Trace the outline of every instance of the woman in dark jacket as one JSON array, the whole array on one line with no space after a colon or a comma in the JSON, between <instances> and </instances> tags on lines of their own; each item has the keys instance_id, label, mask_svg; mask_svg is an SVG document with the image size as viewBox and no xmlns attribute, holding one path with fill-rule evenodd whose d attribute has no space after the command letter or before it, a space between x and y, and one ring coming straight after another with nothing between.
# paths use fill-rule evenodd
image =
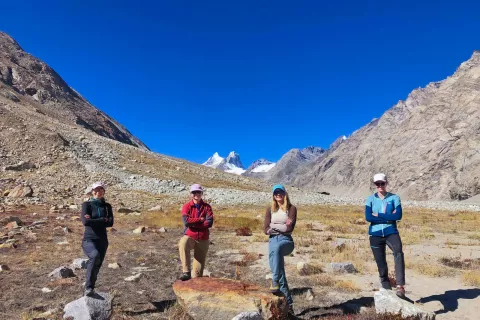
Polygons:
<instances>
[{"instance_id":1,"label":"woman in dark jacket","mask_svg":"<svg viewBox=\"0 0 480 320\"><path fill-rule=\"evenodd\" d=\"M106 228L113 226L114 221L112 208L110 204L106 202L104 198L105 190L105 186L100 182L92 184L91 191L92 197L87 201L82 204L81 219L85 229L82 245L83 252L89 257L87 268L84 296L93 296L95 285L99 271L105 257L108 246L108 242Z\"/></svg>"}]
</instances>

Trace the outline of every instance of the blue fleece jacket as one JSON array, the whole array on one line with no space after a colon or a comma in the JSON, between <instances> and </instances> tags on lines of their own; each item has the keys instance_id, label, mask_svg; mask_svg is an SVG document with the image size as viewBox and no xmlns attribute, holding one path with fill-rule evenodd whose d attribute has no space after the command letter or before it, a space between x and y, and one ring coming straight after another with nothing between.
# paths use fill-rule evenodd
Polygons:
<instances>
[{"instance_id":1,"label":"blue fleece jacket","mask_svg":"<svg viewBox=\"0 0 480 320\"><path fill-rule=\"evenodd\" d=\"M399 233L397 227L396 221L401 220L402 216L402 210L400 198L399 196L388 192L384 199L379 198L378 193L373 194L366 199L365 216L367 221L371 223L369 229L369 235L374 236L380 236L385 237L391 234Z\"/></svg>"}]
</instances>

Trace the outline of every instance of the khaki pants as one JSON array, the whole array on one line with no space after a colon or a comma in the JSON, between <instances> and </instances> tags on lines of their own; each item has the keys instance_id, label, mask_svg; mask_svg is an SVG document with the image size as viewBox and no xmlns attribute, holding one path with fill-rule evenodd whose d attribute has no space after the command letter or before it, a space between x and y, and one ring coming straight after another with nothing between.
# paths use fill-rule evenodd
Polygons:
<instances>
[{"instance_id":1,"label":"khaki pants","mask_svg":"<svg viewBox=\"0 0 480 320\"><path fill-rule=\"evenodd\" d=\"M205 262L209 246L210 240L203 240L197 241L192 238L188 236L184 235L180 240L178 246L179 246L180 260L181 258L183 272L191 272L191 257L190 252L193 248L194 252L194 258L192 274L192 278L199 277L203 276L203 271L205 266Z\"/></svg>"}]
</instances>

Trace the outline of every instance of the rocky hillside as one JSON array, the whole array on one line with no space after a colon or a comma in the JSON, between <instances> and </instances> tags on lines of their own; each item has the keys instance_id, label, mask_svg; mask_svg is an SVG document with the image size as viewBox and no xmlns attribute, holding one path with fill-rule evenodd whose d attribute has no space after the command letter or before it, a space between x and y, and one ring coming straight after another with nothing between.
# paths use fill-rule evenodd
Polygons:
<instances>
[{"instance_id":1,"label":"rocky hillside","mask_svg":"<svg viewBox=\"0 0 480 320\"><path fill-rule=\"evenodd\" d=\"M0 32L0 142L0 212L3 204L19 201L65 204L81 202L86 186L97 180L104 180L110 188L107 194L112 202L138 207L141 198L143 207L169 199L184 199L187 193L186 186L196 181L208 187L230 188L242 190L264 190L267 186L263 182L229 174L210 168L151 152L145 145L114 120L93 106L65 83L57 73L46 64L24 51L10 36Z\"/></svg>"},{"instance_id":2,"label":"rocky hillside","mask_svg":"<svg viewBox=\"0 0 480 320\"><path fill-rule=\"evenodd\" d=\"M381 116L355 132L335 149L308 166L292 173L295 177L291 182L297 186L315 188L319 186L340 190L352 195L366 194L371 187L371 176L377 172L383 172L388 175L392 189L402 195L411 199L464 199L480 193L479 172L480 162L480 52L476 51L469 60L461 64L452 76L442 81L431 83L425 87L412 91L405 101L400 101Z\"/></svg>"},{"instance_id":3,"label":"rocky hillside","mask_svg":"<svg viewBox=\"0 0 480 320\"><path fill-rule=\"evenodd\" d=\"M287 184L291 184L291 182L295 180L296 176L305 166L322 158L325 153L325 150L321 148L311 146L303 149L292 149L282 156L282 157L272 169L267 172L250 173L250 176L263 179L275 183L281 182Z\"/></svg>"},{"instance_id":4,"label":"rocky hillside","mask_svg":"<svg viewBox=\"0 0 480 320\"><path fill-rule=\"evenodd\" d=\"M147 149L145 145L138 139L130 134L128 130L107 115L96 108L74 90L48 65L24 51L15 40L5 33L0 32L0 80L3 84L1 95L9 100L20 103L20 96L25 97L25 101L36 102L36 111L66 123L81 126L103 136L125 143Z\"/></svg>"}]
</instances>

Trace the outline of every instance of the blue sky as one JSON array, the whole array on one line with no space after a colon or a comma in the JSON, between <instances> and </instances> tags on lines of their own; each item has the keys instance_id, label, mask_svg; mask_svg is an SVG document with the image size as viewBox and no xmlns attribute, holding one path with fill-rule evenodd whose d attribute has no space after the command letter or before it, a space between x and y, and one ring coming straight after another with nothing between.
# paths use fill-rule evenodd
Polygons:
<instances>
[{"instance_id":1,"label":"blue sky","mask_svg":"<svg viewBox=\"0 0 480 320\"><path fill-rule=\"evenodd\" d=\"M438 1L182 1L41 1L2 2L0 29L14 37L24 49L48 63L75 89L97 107L115 118L149 146L153 151L201 163L216 151L225 157L231 149L240 153L244 166L261 157L276 161L290 148L302 148L310 145L326 147L339 136L348 135L385 111L407 95L413 89L447 77L480 46L478 42L480 31L480 3L476 1L449 1L449 5Z\"/></svg>"}]
</instances>

